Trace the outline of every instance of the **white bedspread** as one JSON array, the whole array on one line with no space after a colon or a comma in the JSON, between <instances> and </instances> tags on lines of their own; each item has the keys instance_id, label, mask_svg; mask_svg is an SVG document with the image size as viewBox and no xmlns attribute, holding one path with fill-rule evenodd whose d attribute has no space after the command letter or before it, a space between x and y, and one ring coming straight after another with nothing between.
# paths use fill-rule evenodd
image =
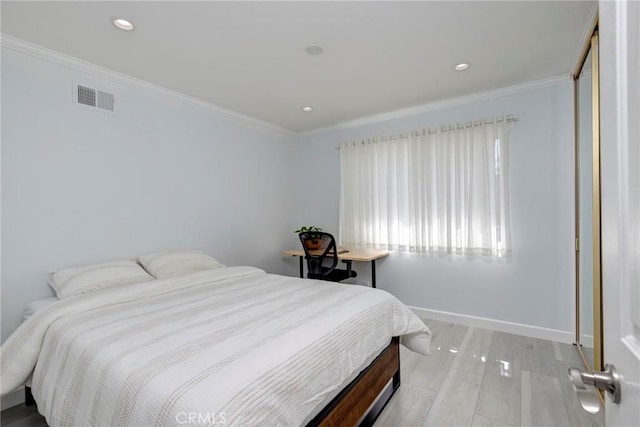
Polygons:
<instances>
[{"instance_id":1,"label":"white bedspread","mask_svg":"<svg viewBox=\"0 0 640 427\"><path fill-rule=\"evenodd\" d=\"M79 426L102 425L130 426L216 424L235 425L301 425L308 421L389 343L391 336L402 336L402 343L414 351L428 354L430 331L408 308L386 292L369 288L272 275L251 267L228 267L167 279L121 286L62 300L35 313L1 346L1 390L3 395L21 385L33 371L33 393L40 411L52 426Z\"/></svg>"}]
</instances>

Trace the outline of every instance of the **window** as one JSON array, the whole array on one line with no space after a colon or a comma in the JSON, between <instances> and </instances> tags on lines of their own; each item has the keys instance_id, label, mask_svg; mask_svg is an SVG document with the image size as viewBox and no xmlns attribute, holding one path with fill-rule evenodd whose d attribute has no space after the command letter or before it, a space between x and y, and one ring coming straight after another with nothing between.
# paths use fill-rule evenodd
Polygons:
<instances>
[{"instance_id":1,"label":"window","mask_svg":"<svg viewBox=\"0 0 640 427\"><path fill-rule=\"evenodd\" d=\"M424 130L396 137L342 143L340 147L341 173L340 206L340 244L348 247L404 250L412 252L430 252L492 255L500 257L509 255L511 250L509 200L509 140L511 116L494 120L452 125L430 130Z\"/></svg>"}]
</instances>

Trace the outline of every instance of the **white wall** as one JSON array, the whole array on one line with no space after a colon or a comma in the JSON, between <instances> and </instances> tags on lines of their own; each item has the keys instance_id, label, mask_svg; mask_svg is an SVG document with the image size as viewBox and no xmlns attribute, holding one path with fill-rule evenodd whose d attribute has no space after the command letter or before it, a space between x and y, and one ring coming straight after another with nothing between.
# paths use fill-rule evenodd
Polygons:
<instances>
[{"instance_id":1,"label":"white wall","mask_svg":"<svg viewBox=\"0 0 640 427\"><path fill-rule=\"evenodd\" d=\"M520 120L512 126L510 175L511 185L513 258L509 261L499 261L489 258L469 258L452 255L447 256L394 253L377 264L377 286L389 291L411 306L555 330L555 337L562 336L570 341L573 328L574 253L573 248L573 128L572 85L568 80L551 86L507 95L492 99L344 130L339 130L301 138L299 169L298 204L299 223L318 225L337 234L339 206L339 151L335 148L341 141L377 135L391 135L399 132L453 122L511 113ZM370 268L361 264L356 270L363 279L368 279Z\"/></svg>"},{"instance_id":2,"label":"white wall","mask_svg":"<svg viewBox=\"0 0 640 427\"><path fill-rule=\"evenodd\" d=\"M282 259L279 250L300 244L291 230L300 225L314 224L338 232L339 142L360 137L392 134L410 129L513 112L519 119L512 130L511 173L513 258L508 261L452 256L396 254L378 262L378 285L412 306L567 332L573 330L573 186L572 163L573 126L571 83L566 82L539 89L344 130L294 138L234 122L184 102L103 79L9 49L2 48L2 341L18 326L22 310L29 301L52 294L46 283L47 272L66 266L135 256L149 251L178 248L201 248L228 265L257 265L271 272L297 275L297 259ZM72 104L72 82L89 84L116 94L118 115L89 111ZM361 279L369 280L369 265L358 265Z\"/></svg>"},{"instance_id":3,"label":"white wall","mask_svg":"<svg viewBox=\"0 0 640 427\"><path fill-rule=\"evenodd\" d=\"M73 265L135 256L151 251L181 248L200 248L228 265L255 265L272 272L288 271L288 265L280 255L280 250L288 245L295 225L292 171L296 163L293 138L229 120L182 101L126 86L3 47L2 52L2 338L3 342L20 322L22 310L29 301L53 294L46 283L48 271ZM117 115L91 111L72 104L72 84L75 80L116 94Z\"/></svg>"}]
</instances>

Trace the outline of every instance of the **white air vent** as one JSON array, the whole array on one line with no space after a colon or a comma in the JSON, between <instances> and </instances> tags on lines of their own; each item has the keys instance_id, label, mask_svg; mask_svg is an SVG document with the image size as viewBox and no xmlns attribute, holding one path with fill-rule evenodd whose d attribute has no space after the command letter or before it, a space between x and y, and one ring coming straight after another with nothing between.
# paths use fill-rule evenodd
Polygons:
<instances>
[{"instance_id":1,"label":"white air vent","mask_svg":"<svg viewBox=\"0 0 640 427\"><path fill-rule=\"evenodd\" d=\"M97 91L97 107L106 110L110 111L114 111L114 95L112 94L100 91Z\"/></svg>"},{"instance_id":2,"label":"white air vent","mask_svg":"<svg viewBox=\"0 0 640 427\"><path fill-rule=\"evenodd\" d=\"M77 85L77 101L78 103L94 107L96 106L96 90L91 88L83 87L85 86Z\"/></svg>"},{"instance_id":3,"label":"white air vent","mask_svg":"<svg viewBox=\"0 0 640 427\"><path fill-rule=\"evenodd\" d=\"M92 88L80 85L76 85L76 100L77 104L80 104L106 111L113 112L114 110L115 99L113 94L105 92Z\"/></svg>"}]
</instances>

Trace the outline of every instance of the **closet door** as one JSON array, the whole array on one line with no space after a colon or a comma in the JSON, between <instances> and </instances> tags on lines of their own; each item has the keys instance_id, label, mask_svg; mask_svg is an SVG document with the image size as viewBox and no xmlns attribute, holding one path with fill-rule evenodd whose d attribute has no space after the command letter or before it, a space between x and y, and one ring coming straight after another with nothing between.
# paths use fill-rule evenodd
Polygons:
<instances>
[{"instance_id":1,"label":"closet door","mask_svg":"<svg viewBox=\"0 0 640 427\"><path fill-rule=\"evenodd\" d=\"M602 292L601 265L600 181L599 59L598 35L596 28L574 75L575 87L575 125L576 205L576 342L587 368L599 371L602 367L602 307L601 298Z\"/></svg>"}]
</instances>

